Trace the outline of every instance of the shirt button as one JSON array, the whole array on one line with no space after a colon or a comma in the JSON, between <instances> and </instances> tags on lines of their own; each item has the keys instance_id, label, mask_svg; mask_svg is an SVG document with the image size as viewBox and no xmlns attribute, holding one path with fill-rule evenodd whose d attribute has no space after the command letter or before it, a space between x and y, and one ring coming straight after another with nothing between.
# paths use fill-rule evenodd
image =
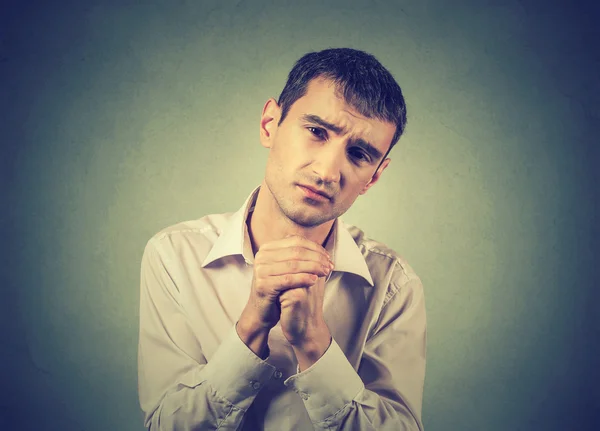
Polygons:
<instances>
[{"instance_id":1,"label":"shirt button","mask_svg":"<svg viewBox=\"0 0 600 431\"><path fill-rule=\"evenodd\" d=\"M278 370L276 372L275 370L274 376L276 379L280 379L282 376L282 372Z\"/></svg>"},{"instance_id":2,"label":"shirt button","mask_svg":"<svg viewBox=\"0 0 600 431\"><path fill-rule=\"evenodd\" d=\"M253 388L257 390L260 389L260 383L258 382L254 382L252 386Z\"/></svg>"},{"instance_id":3,"label":"shirt button","mask_svg":"<svg viewBox=\"0 0 600 431\"><path fill-rule=\"evenodd\" d=\"M301 396L303 400L307 400L309 397L306 393L302 393Z\"/></svg>"}]
</instances>

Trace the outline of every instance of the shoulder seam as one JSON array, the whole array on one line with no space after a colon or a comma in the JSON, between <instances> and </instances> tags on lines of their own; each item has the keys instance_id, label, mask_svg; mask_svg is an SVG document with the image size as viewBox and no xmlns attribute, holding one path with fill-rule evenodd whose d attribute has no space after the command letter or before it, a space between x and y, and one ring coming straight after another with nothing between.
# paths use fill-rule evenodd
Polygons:
<instances>
[{"instance_id":1,"label":"shoulder seam","mask_svg":"<svg viewBox=\"0 0 600 431\"><path fill-rule=\"evenodd\" d=\"M203 228L189 228L173 230L169 230L164 232L160 232L156 234L155 234L153 238L158 241L164 238L173 234L183 233L188 232L203 233L207 231L213 230L218 232L218 230L213 228L213 226L207 226Z\"/></svg>"},{"instance_id":2,"label":"shoulder seam","mask_svg":"<svg viewBox=\"0 0 600 431\"><path fill-rule=\"evenodd\" d=\"M402 271L402 273L406 276L410 278L407 272L406 273L406 269L402 263L401 258L395 251L394 253L396 254L391 254L384 251L378 248L375 247L371 249L367 249L369 253L373 253L387 257L394 261L395 264L399 266Z\"/></svg>"},{"instance_id":3,"label":"shoulder seam","mask_svg":"<svg viewBox=\"0 0 600 431\"><path fill-rule=\"evenodd\" d=\"M401 287L392 280L390 280L388 291L384 300L382 307L383 308L391 301L396 294L400 291ZM401 269L403 275L406 279L410 281L411 277L407 272L406 269L400 260L396 256L395 261L395 265Z\"/></svg>"}]
</instances>

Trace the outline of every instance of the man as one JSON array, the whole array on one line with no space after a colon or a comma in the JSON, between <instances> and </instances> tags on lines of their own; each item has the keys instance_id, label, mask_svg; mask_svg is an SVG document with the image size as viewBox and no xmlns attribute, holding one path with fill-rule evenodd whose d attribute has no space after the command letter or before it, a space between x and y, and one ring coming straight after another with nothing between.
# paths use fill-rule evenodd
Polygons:
<instances>
[{"instance_id":1,"label":"man","mask_svg":"<svg viewBox=\"0 0 600 431\"><path fill-rule=\"evenodd\" d=\"M380 242L367 238L359 228L345 224L339 218L355 201L376 183L391 160L385 158L404 130L406 115L403 94L392 76L372 55L352 49L331 49L302 56L293 68L278 102L270 98L263 107L260 125L260 141L269 151L265 178L236 213L214 214L163 229L148 241L142 258L139 349L139 395L146 427L152 431L167 430L423 430L421 415L426 350L426 323L423 291L420 279L402 257Z\"/></svg>"}]
</instances>

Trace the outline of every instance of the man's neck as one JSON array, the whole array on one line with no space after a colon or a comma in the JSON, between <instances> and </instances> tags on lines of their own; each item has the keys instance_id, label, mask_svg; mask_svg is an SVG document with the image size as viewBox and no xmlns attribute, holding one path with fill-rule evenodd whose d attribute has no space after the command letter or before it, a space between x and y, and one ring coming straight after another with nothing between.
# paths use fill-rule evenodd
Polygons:
<instances>
[{"instance_id":1,"label":"man's neck","mask_svg":"<svg viewBox=\"0 0 600 431\"><path fill-rule=\"evenodd\" d=\"M248 231L254 256L263 244L283 238L290 234L302 236L323 246L323 248L331 233L334 220L313 228L304 228L300 226L291 224L291 221L282 214L264 181L259 190L256 200L253 212L249 214L246 223L248 227Z\"/></svg>"}]
</instances>

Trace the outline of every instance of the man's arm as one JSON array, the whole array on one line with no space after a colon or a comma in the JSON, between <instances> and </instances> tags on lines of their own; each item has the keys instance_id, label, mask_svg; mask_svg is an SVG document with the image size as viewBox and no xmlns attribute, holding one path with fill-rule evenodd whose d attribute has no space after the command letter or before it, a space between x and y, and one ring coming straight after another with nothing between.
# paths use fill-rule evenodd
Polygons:
<instances>
[{"instance_id":1,"label":"man's arm","mask_svg":"<svg viewBox=\"0 0 600 431\"><path fill-rule=\"evenodd\" d=\"M140 405L144 413L144 424L149 431L205 429L237 429L243 421L243 416L266 381L272 377L276 369L259 358L242 342L234 325L208 363L179 301L179 292L165 264L165 260L152 238L145 248L141 264L140 308L140 324L138 354L138 384Z\"/></svg>"},{"instance_id":2,"label":"man's arm","mask_svg":"<svg viewBox=\"0 0 600 431\"><path fill-rule=\"evenodd\" d=\"M366 343L357 374L334 339L321 357L307 369L287 379L284 383L302 396L308 413L316 430L338 429L343 430L388 430L392 431L409 430L423 430L421 416L426 354L426 322L424 296L420 279L414 275L400 286L393 286L389 300L383 305L377 325Z\"/></svg>"}]
</instances>

